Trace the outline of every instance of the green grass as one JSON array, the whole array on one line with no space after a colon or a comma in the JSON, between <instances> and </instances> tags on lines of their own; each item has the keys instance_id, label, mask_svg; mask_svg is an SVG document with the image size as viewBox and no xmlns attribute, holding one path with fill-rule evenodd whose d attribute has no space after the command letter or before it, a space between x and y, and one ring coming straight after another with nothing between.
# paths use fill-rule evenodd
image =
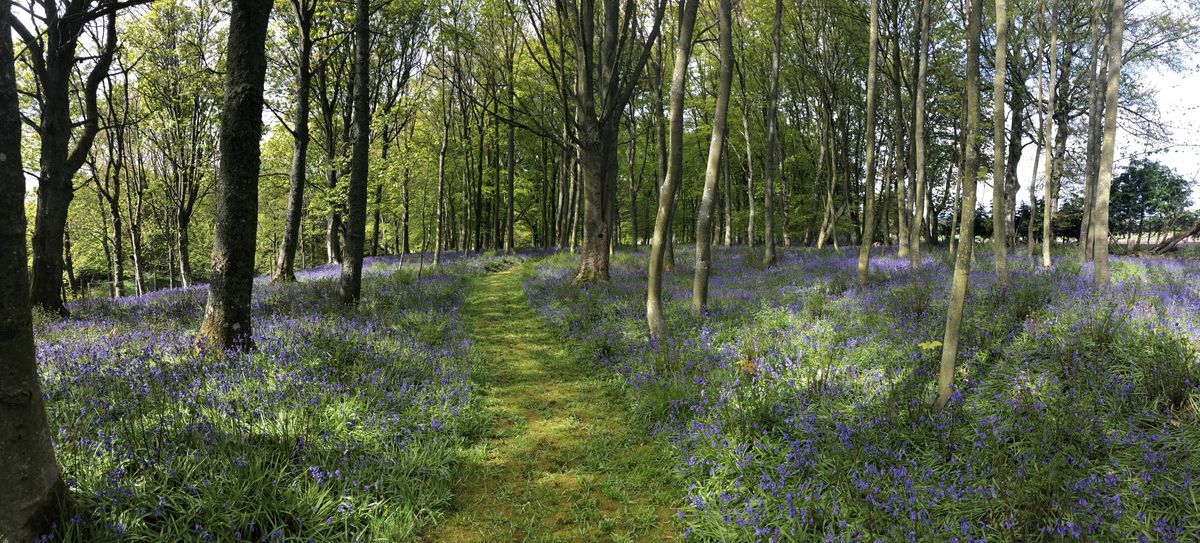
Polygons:
<instances>
[{"instance_id":1,"label":"green grass","mask_svg":"<svg viewBox=\"0 0 1200 543\"><path fill-rule=\"evenodd\" d=\"M681 499L680 481L671 468L669 451L640 425L631 423L630 410L616 377L592 365L592 352L549 333L529 307L521 287L526 268L510 268L471 280L463 316L480 364L476 374L484 390L485 406L493 418L490 433L467 453L455 486L454 511L422 539L430 541L662 541L678 539L674 505Z\"/></svg>"}]
</instances>

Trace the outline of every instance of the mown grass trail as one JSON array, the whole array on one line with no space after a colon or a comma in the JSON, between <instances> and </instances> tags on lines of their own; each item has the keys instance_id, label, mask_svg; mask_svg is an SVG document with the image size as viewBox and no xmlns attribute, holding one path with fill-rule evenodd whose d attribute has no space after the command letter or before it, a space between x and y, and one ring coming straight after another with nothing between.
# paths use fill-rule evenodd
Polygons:
<instances>
[{"instance_id":1,"label":"mown grass trail","mask_svg":"<svg viewBox=\"0 0 1200 543\"><path fill-rule=\"evenodd\" d=\"M680 493L665 449L633 421L615 380L593 366L580 346L566 343L548 331L531 310L523 293L521 267L477 278L466 298L464 319L480 359L480 379L487 407L494 419L488 435L469 450L456 484L454 509L421 539L428 541L467 542L519 541L661 541L678 539L674 513Z\"/></svg>"}]
</instances>

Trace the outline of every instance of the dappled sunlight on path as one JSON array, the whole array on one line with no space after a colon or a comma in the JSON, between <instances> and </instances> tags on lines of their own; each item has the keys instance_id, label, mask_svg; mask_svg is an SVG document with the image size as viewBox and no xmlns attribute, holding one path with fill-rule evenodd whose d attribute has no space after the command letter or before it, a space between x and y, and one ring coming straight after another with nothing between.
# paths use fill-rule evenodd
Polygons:
<instances>
[{"instance_id":1,"label":"dappled sunlight on path","mask_svg":"<svg viewBox=\"0 0 1200 543\"><path fill-rule=\"evenodd\" d=\"M520 268L478 278L467 297L464 318L480 361L486 404L494 419L488 436L469 450L456 487L454 510L422 539L429 541L661 541L677 539L674 515L680 492L665 449L633 422L616 383L584 358L584 350L549 333L528 306L522 289Z\"/></svg>"}]
</instances>

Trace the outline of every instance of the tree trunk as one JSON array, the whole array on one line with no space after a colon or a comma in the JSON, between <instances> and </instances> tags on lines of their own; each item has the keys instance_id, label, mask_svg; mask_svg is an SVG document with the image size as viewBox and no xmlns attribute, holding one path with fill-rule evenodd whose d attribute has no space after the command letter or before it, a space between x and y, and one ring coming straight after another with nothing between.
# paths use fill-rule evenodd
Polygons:
<instances>
[{"instance_id":1,"label":"tree trunk","mask_svg":"<svg viewBox=\"0 0 1200 543\"><path fill-rule=\"evenodd\" d=\"M964 152L962 183L963 189L959 248L956 255L946 324L942 348L938 381L938 392L935 408L939 412L951 400L960 333L970 273L974 234L975 199L978 173L977 168L978 159L975 142L979 129L980 41L983 0L971 0L967 25L967 49L965 89L966 120L963 132Z\"/></svg>"},{"instance_id":2,"label":"tree trunk","mask_svg":"<svg viewBox=\"0 0 1200 543\"><path fill-rule=\"evenodd\" d=\"M667 327L663 314L661 297L664 255L670 232L669 222L672 216L675 198L682 176L683 144L684 129L683 120L684 96L694 28L699 0L683 0L680 8L678 34L670 95L670 140L666 179L660 189L648 265L648 282L646 308L648 327L651 335L660 336L667 335Z\"/></svg>"},{"instance_id":3,"label":"tree trunk","mask_svg":"<svg viewBox=\"0 0 1200 543\"><path fill-rule=\"evenodd\" d=\"M1090 65L1088 74L1089 96L1088 126L1084 175L1084 208L1079 237L1079 258L1081 262L1091 261L1094 252L1090 232L1097 180L1098 157L1102 138L1102 113L1104 94L1102 85L1105 80L1107 63L1101 60L1101 31L1103 27L1103 18L1100 14L1104 3L1100 0L1096 0L1093 5L1092 19L1090 27Z\"/></svg>"},{"instance_id":4,"label":"tree trunk","mask_svg":"<svg viewBox=\"0 0 1200 543\"><path fill-rule=\"evenodd\" d=\"M192 269L190 261L190 215L182 212L176 216L176 246L179 258L180 283L184 288L192 286Z\"/></svg>"},{"instance_id":5,"label":"tree trunk","mask_svg":"<svg viewBox=\"0 0 1200 543\"><path fill-rule=\"evenodd\" d=\"M925 107L926 75L928 60L929 0L921 0L922 9L921 18L920 55L916 91L913 135L914 159L914 212L910 230L908 255L911 268L921 267L921 254L920 250L923 222L926 204L926 158L924 126L926 119ZM931 217L931 223L936 222L935 218Z\"/></svg>"},{"instance_id":6,"label":"tree trunk","mask_svg":"<svg viewBox=\"0 0 1200 543\"><path fill-rule=\"evenodd\" d=\"M353 124L354 134L347 199L347 210L345 244L345 252L338 288L341 302L348 305L357 305L361 295L361 282L365 243L370 141L369 74L370 45L369 0L355 0L354 39L354 55Z\"/></svg>"},{"instance_id":7,"label":"tree trunk","mask_svg":"<svg viewBox=\"0 0 1200 543\"><path fill-rule=\"evenodd\" d=\"M875 123L875 91L878 50L878 0L870 0L870 28L869 32L866 113L864 136L866 140L866 176L864 190L864 214L856 273L856 279L859 286L863 288L867 287L871 247L874 235L875 197L874 193L876 152Z\"/></svg>"},{"instance_id":8,"label":"tree trunk","mask_svg":"<svg viewBox=\"0 0 1200 543\"><path fill-rule=\"evenodd\" d=\"M42 91L38 99L41 107L39 127L40 145L37 205L32 242L31 304L53 313L67 315L62 294L62 279L64 268L64 238L69 207L73 196L73 177L81 168L99 130L97 98L99 84L106 78L117 46L115 8L106 17L105 40L85 81L82 91L85 115L81 124L71 119L71 105L78 99L71 87L76 78L77 46L88 22L100 17L101 10L89 13L96 6L90 2L64 3L61 14L56 6L44 14L47 30L44 35L27 33L23 38L29 51L41 57L32 66ZM74 126L81 126L82 130L75 132Z\"/></svg>"},{"instance_id":9,"label":"tree trunk","mask_svg":"<svg viewBox=\"0 0 1200 543\"><path fill-rule=\"evenodd\" d=\"M1042 267L1051 267L1051 258L1050 251L1053 239L1052 221L1054 212L1053 205L1053 197L1056 191L1054 186L1053 157L1054 142L1052 138L1056 104L1057 62L1057 35L1056 0L1051 0L1049 14L1050 37L1048 52L1048 92L1046 96L1048 103L1043 125L1045 152L1045 164L1043 213L1042 222Z\"/></svg>"},{"instance_id":10,"label":"tree trunk","mask_svg":"<svg viewBox=\"0 0 1200 543\"><path fill-rule=\"evenodd\" d=\"M775 0L775 13L772 34L773 47L771 65L770 86L768 92L768 104L766 112L766 148L764 184L764 252L763 263L765 267L773 267L777 263L774 229L774 189L775 177L778 169L776 152L777 140L777 112L779 104L779 78L780 70L782 14L783 8L782 0Z\"/></svg>"},{"instance_id":11,"label":"tree trunk","mask_svg":"<svg viewBox=\"0 0 1200 543\"><path fill-rule=\"evenodd\" d=\"M1001 287L1007 286L1009 279L1007 256L1005 208L1006 200L1005 186L1007 181L1006 175L1004 122L1005 86L1007 63L1007 0L995 0L996 20L995 72L993 86L993 146L994 158L992 212L993 225L992 244L995 271L997 282ZM1013 111L1014 117L1021 113Z\"/></svg>"},{"instance_id":12,"label":"tree trunk","mask_svg":"<svg viewBox=\"0 0 1200 543\"><path fill-rule=\"evenodd\" d=\"M311 27L316 4L307 0L293 0L291 4L296 16L299 35L296 82L295 114L293 134L293 154L289 179L290 183L283 235L272 280L283 282L295 281L295 256L300 234L300 226L304 203L304 190L306 182L307 152L310 140L309 125L309 107L311 87L311 75L310 62L312 50Z\"/></svg>"},{"instance_id":13,"label":"tree trunk","mask_svg":"<svg viewBox=\"0 0 1200 543\"><path fill-rule=\"evenodd\" d=\"M709 276L711 269L711 220L721 161L726 138L728 107L732 82L733 49L732 44L732 0L719 0L718 15L720 60L718 86L703 190L696 225L696 259L691 310L694 316L702 316L706 308Z\"/></svg>"},{"instance_id":14,"label":"tree trunk","mask_svg":"<svg viewBox=\"0 0 1200 543\"><path fill-rule=\"evenodd\" d=\"M0 472L0 527L0 540L18 542L29 541L49 531L52 522L57 520L66 498L66 490L56 462L38 374L30 305L26 249L25 178L21 160L21 121L15 74L9 0L0 0L0 437L0 462L4 467Z\"/></svg>"},{"instance_id":15,"label":"tree trunk","mask_svg":"<svg viewBox=\"0 0 1200 543\"><path fill-rule=\"evenodd\" d=\"M215 228L209 289L205 312L198 339L201 344L217 350L253 349L251 321L251 303L253 279L255 274L255 253L262 126L263 91L266 68L265 41L272 2L268 0L233 0L228 32L228 56L224 85L224 100L219 142L221 159L218 174L214 220Z\"/></svg>"},{"instance_id":16,"label":"tree trunk","mask_svg":"<svg viewBox=\"0 0 1200 543\"><path fill-rule=\"evenodd\" d=\"M1108 260L1109 204L1117 130L1117 117L1119 102L1119 89L1124 27L1124 14L1125 0L1113 0L1110 15L1110 26L1107 38L1108 66L1106 85L1104 120L1104 133L1092 216L1091 241L1093 248L1094 272L1094 283L1101 288L1108 288L1110 284L1110 273Z\"/></svg>"}]
</instances>

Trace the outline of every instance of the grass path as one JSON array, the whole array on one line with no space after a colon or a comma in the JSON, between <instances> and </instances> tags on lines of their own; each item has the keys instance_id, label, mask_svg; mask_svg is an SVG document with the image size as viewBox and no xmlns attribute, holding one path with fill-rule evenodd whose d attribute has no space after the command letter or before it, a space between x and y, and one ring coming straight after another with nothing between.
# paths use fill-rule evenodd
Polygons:
<instances>
[{"instance_id":1,"label":"grass path","mask_svg":"<svg viewBox=\"0 0 1200 543\"><path fill-rule=\"evenodd\" d=\"M465 323L478 351L486 406L494 418L487 436L469 450L456 485L454 509L422 539L426 541L468 542L519 541L661 541L678 539L674 513L680 491L665 450L632 421L617 385L592 365L577 345L567 344L547 330L531 310L523 293L521 267L476 278L466 298Z\"/></svg>"}]
</instances>

